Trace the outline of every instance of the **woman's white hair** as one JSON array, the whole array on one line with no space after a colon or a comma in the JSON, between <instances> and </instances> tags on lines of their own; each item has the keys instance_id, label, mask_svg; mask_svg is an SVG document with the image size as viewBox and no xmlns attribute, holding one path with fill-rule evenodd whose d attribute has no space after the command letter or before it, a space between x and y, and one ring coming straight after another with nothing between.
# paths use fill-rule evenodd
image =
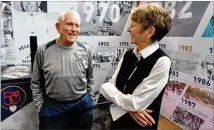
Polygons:
<instances>
[{"instance_id":1,"label":"woman's white hair","mask_svg":"<svg viewBox=\"0 0 214 130\"><path fill-rule=\"evenodd\" d=\"M59 14L58 18L57 19L57 23L63 22L65 19L65 15L68 13L72 14L78 21L79 19L80 24L81 22L81 18L78 12L74 10L69 10L65 11Z\"/></svg>"}]
</instances>

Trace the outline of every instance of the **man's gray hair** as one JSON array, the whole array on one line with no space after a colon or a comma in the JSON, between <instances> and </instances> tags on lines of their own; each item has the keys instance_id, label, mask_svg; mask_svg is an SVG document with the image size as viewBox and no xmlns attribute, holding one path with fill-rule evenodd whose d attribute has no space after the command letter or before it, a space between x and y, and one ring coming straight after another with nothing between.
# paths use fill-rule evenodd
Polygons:
<instances>
[{"instance_id":1,"label":"man's gray hair","mask_svg":"<svg viewBox=\"0 0 214 130\"><path fill-rule=\"evenodd\" d=\"M80 24L81 22L81 18L78 12L74 10L69 10L65 11L59 14L59 15L57 19L57 23L63 22L65 19L65 14L69 13L73 15L78 21L79 19Z\"/></svg>"}]
</instances>

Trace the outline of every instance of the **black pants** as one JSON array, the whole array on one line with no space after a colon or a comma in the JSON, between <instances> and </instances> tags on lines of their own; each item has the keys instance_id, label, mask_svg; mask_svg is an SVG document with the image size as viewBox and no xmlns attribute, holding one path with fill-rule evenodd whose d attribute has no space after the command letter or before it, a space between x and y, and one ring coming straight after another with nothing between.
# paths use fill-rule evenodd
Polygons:
<instances>
[{"instance_id":1,"label":"black pants","mask_svg":"<svg viewBox=\"0 0 214 130\"><path fill-rule=\"evenodd\" d=\"M39 126L40 130L44 130L42 129L48 130L61 129L59 130L68 129L91 129L92 126L93 116L92 112L93 102L87 94L77 102L79 103L77 105L76 102L74 108L70 111L60 114L61 115L51 116L46 117L40 115L40 122Z\"/></svg>"},{"instance_id":2,"label":"black pants","mask_svg":"<svg viewBox=\"0 0 214 130\"><path fill-rule=\"evenodd\" d=\"M141 130L157 130L158 124L158 120L155 125L154 123L152 126L141 127L143 126L138 125L138 122L137 124L133 118L132 120L132 117L127 113L121 117L115 121L114 122L111 118L111 122L110 129L112 130L116 129L127 130L138 130L136 129Z\"/></svg>"}]
</instances>

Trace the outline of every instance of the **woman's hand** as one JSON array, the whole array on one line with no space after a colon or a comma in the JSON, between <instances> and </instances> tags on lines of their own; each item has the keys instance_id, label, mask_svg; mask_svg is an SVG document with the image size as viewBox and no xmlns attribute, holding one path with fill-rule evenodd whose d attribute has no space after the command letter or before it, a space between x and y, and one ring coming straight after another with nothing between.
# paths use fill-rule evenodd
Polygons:
<instances>
[{"instance_id":1,"label":"woman's hand","mask_svg":"<svg viewBox=\"0 0 214 130\"><path fill-rule=\"evenodd\" d=\"M139 112L134 112L130 111L129 113L134 120L141 126L143 127L148 126L153 126L151 125L156 123L155 122L153 118L148 114L153 112L151 111L153 110L147 110L146 108L146 110Z\"/></svg>"}]
</instances>

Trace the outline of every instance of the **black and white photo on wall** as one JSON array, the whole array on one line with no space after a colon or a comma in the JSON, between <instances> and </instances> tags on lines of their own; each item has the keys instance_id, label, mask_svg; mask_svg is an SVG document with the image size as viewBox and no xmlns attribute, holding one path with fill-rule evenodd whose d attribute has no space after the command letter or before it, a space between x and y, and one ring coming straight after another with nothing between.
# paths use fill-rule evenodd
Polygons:
<instances>
[{"instance_id":1,"label":"black and white photo on wall","mask_svg":"<svg viewBox=\"0 0 214 130\"><path fill-rule=\"evenodd\" d=\"M206 60L203 60L199 65L198 63L199 68L198 66L199 69L198 70L201 76L203 76L207 79L212 80L214 81L214 63L210 61Z\"/></svg>"},{"instance_id":2,"label":"black and white photo on wall","mask_svg":"<svg viewBox=\"0 0 214 130\"><path fill-rule=\"evenodd\" d=\"M2 48L5 43L5 41L4 41L4 29L0 29L0 48ZM1 52L1 55L2 55L2 52ZM1 50L2 51L2 50Z\"/></svg>"},{"instance_id":3,"label":"black and white photo on wall","mask_svg":"<svg viewBox=\"0 0 214 130\"><path fill-rule=\"evenodd\" d=\"M1 37L0 43L1 47L0 48L10 48L14 46L13 43L14 45L13 31L13 29L11 28L6 28L2 30L1 29L1 34L0 39Z\"/></svg>"},{"instance_id":4,"label":"black and white photo on wall","mask_svg":"<svg viewBox=\"0 0 214 130\"><path fill-rule=\"evenodd\" d=\"M12 2L10 1L0 1L1 15L1 20L0 18L1 25L0 23L1 33L1 45L0 43L1 47L0 48L12 48L14 43L13 33L12 16Z\"/></svg>"},{"instance_id":5,"label":"black and white photo on wall","mask_svg":"<svg viewBox=\"0 0 214 130\"><path fill-rule=\"evenodd\" d=\"M0 1L0 10L3 12L9 11L10 13L12 10L12 2L10 1Z\"/></svg>"},{"instance_id":6,"label":"black and white photo on wall","mask_svg":"<svg viewBox=\"0 0 214 130\"><path fill-rule=\"evenodd\" d=\"M3 28L3 13L4 12L0 11L0 30L4 29Z\"/></svg>"},{"instance_id":7,"label":"black and white photo on wall","mask_svg":"<svg viewBox=\"0 0 214 130\"><path fill-rule=\"evenodd\" d=\"M1 48L10 48L14 46L13 43L14 45L13 31L13 29L11 28L5 28L3 31L4 40L2 44L1 42Z\"/></svg>"},{"instance_id":8,"label":"black and white photo on wall","mask_svg":"<svg viewBox=\"0 0 214 130\"><path fill-rule=\"evenodd\" d=\"M85 36L121 36L126 23L128 19L129 14L134 4L134 2L130 1L116 1L118 2L112 1L99 1L95 2L78 2L77 6L77 10L82 18L81 26L80 35Z\"/></svg>"},{"instance_id":9,"label":"black and white photo on wall","mask_svg":"<svg viewBox=\"0 0 214 130\"><path fill-rule=\"evenodd\" d=\"M118 49L117 47L117 52L116 61L118 61L122 58L123 54L127 51L127 48L119 47Z\"/></svg>"},{"instance_id":10,"label":"black and white photo on wall","mask_svg":"<svg viewBox=\"0 0 214 130\"><path fill-rule=\"evenodd\" d=\"M194 60L185 59L177 58L173 57L175 58L172 58L172 70L177 70L175 71L182 72L188 74L192 74L194 73L196 68L199 63L198 61Z\"/></svg>"},{"instance_id":11,"label":"black and white photo on wall","mask_svg":"<svg viewBox=\"0 0 214 130\"><path fill-rule=\"evenodd\" d=\"M167 35L169 37L193 37L199 25L199 24L202 20L210 1L205 1L201 2L197 1L155 1L157 3L164 8L168 10L171 15L172 21L172 27L170 31ZM149 2L153 2L153 1L149 1Z\"/></svg>"},{"instance_id":12,"label":"black and white photo on wall","mask_svg":"<svg viewBox=\"0 0 214 130\"><path fill-rule=\"evenodd\" d=\"M96 52L94 53L93 53L92 57L94 62L97 63L112 62L116 61L115 54L114 52Z\"/></svg>"},{"instance_id":13,"label":"black and white photo on wall","mask_svg":"<svg viewBox=\"0 0 214 130\"><path fill-rule=\"evenodd\" d=\"M3 18L3 28L11 28L12 26L12 12L4 11L6 12L2 12Z\"/></svg>"},{"instance_id":14,"label":"black and white photo on wall","mask_svg":"<svg viewBox=\"0 0 214 130\"><path fill-rule=\"evenodd\" d=\"M47 1L14 1L13 3L13 7L15 11L20 12L41 12L46 13L47 11Z\"/></svg>"}]
</instances>

